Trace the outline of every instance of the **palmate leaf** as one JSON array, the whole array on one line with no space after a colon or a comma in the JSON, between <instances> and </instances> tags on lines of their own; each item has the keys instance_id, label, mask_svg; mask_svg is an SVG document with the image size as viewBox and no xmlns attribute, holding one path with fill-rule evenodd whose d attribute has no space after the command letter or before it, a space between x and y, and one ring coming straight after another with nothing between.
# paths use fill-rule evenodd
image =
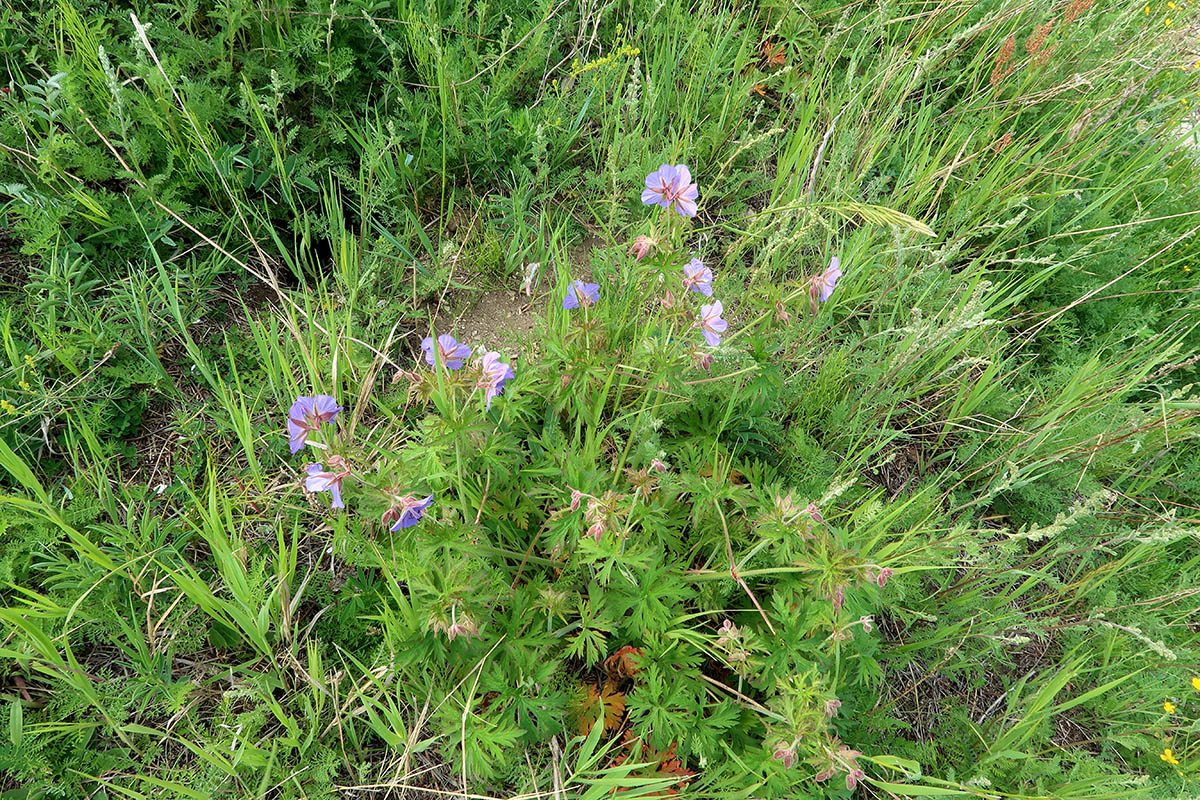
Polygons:
<instances>
[{"instance_id":1,"label":"palmate leaf","mask_svg":"<svg viewBox=\"0 0 1200 800\"><path fill-rule=\"evenodd\" d=\"M566 654L570 657L582 659L588 666L594 665L602 656L606 648L607 638L603 631L593 628L584 628L570 640L566 649Z\"/></svg>"},{"instance_id":2,"label":"palmate leaf","mask_svg":"<svg viewBox=\"0 0 1200 800\"><path fill-rule=\"evenodd\" d=\"M580 735L585 735L602 716L604 728L606 732L616 729L624 718L626 703L625 693L619 691L615 683L606 680L602 687L590 682L581 684L571 704L570 710L575 720L577 731Z\"/></svg>"}]
</instances>

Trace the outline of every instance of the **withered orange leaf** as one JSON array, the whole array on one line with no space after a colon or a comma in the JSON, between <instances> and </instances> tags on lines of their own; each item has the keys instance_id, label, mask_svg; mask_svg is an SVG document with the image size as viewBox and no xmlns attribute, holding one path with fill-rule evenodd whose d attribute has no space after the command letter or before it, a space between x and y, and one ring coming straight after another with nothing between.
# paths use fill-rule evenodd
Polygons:
<instances>
[{"instance_id":1,"label":"withered orange leaf","mask_svg":"<svg viewBox=\"0 0 1200 800\"><path fill-rule=\"evenodd\" d=\"M765 65L769 67L782 66L786 64L786 58L785 45L781 43L775 43L770 40L766 40L761 43L762 57Z\"/></svg>"},{"instance_id":2,"label":"withered orange leaf","mask_svg":"<svg viewBox=\"0 0 1200 800\"><path fill-rule=\"evenodd\" d=\"M624 646L608 657L605 662L605 670L616 679L631 678L640 669L639 660L643 655L643 651L639 648L632 646Z\"/></svg>"},{"instance_id":3,"label":"withered orange leaf","mask_svg":"<svg viewBox=\"0 0 1200 800\"><path fill-rule=\"evenodd\" d=\"M626 701L625 695L617 689L616 685L607 680L602 688L591 682L583 683L571 704L570 710L575 720L577 733L586 736L602 713L605 731L611 731L619 726L624 716Z\"/></svg>"}]
</instances>

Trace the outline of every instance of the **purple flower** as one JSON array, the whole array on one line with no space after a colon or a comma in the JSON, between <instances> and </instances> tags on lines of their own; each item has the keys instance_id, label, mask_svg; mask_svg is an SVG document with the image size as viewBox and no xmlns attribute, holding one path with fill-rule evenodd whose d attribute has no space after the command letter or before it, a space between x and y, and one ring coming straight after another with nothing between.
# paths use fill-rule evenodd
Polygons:
<instances>
[{"instance_id":1,"label":"purple flower","mask_svg":"<svg viewBox=\"0 0 1200 800\"><path fill-rule=\"evenodd\" d=\"M689 263L684 265L685 277L682 282L684 287L693 292L698 292L707 297L711 297L713 292L711 284L713 277L711 269L707 268L699 259L693 258Z\"/></svg>"},{"instance_id":2,"label":"purple flower","mask_svg":"<svg viewBox=\"0 0 1200 800\"><path fill-rule=\"evenodd\" d=\"M728 322L720 317L724 308L720 301L715 301L711 304L701 306L701 325L706 342L711 346L717 346L720 342L720 334L728 328Z\"/></svg>"},{"instance_id":3,"label":"purple flower","mask_svg":"<svg viewBox=\"0 0 1200 800\"><path fill-rule=\"evenodd\" d=\"M483 376L478 384L485 388L486 406L489 410L492 399L502 393L506 381L514 378L515 374L509 365L500 361L500 355L496 352L487 352L482 359Z\"/></svg>"},{"instance_id":4,"label":"purple flower","mask_svg":"<svg viewBox=\"0 0 1200 800\"><path fill-rule=\"evenodd\" d=\"M595 283L586 283L580 280L572 280L562 303L562 309L572 309L579 308L581 304L586 307L596 304L599 298L599 285Z\"/></svg>"},{"instance_id":5,"label":"purple flower","mask_svg":"<svg viewBox=\"0 0 1200 800\"><path fill-rule=\"evenodd\" d=\"M432 504L434 497L432 494L421 500L410 495L399 499L393 510L399 515L396 523L389 529L393 532L416 525L421 519L425 510Z\"/></svg>"},{"instance_id":6,"label":"purple flower","mask_svg":"<svg viewBox=\"0 0 1200 800\"><path fill-rule=\"evenodd\" d=\"M332 497L331 507L335 509L345 508L341 496L341 482L352 473L350 468L340 456L330 456L329 461L330 470L326 470L320 463L314 463L309 465L306 470L308 476L305 480L305 487L307 491L315 493L329 491ZM334 469L340 470L334 473Z\"/></svg>"},{"instance_id":7,"label":"purple flower","mask_svg":"<svg viewBox=\"0 0 1200 800\"><path fill-rule=\"evenodd\" d=\"M822 275L811 277L812 285L810 292L812 297L822 303L827 302L831 296L838 280L843 274L839 267L839 260L838 256L833 256L828 269Z\"/></svg>"},{"instance_id":8,"label":"purple flower","mask_svg":"<svg viewBox=\"0 0 1200 800\"><path fill-rule=\"evenodd\" d=\"M464 344L459 343L452 335L444 334L436 338L437 356L445 367L451 370L461 369L463 360L469 358L471 354L471 348ZM434 340L431 336L422 340L421 348L425 353L425 361L433 367L436 363L434 348Z\"/></svg>"},{"instance_id":9,"label":"purple flower","mask_svg":"<svg viewBox=\"0 0 1200 800\"><path fill-rule=\"evenodd\" d=\"M697 212L696 201L698 197L697 185L692 181L690 171L686 165L672 165L664 164L645 178L645 187L640 198L645 205L656 205L666 208L674 207L677 212L683 216L694 217Z\"/></svg>"},{"instance_id":10,"label":"purple flower","mask_svg":"<svg viewBox=\"0 0 1200 800\"><path fill-rule=\"evenodd\" d=\"M321 424L332 421L342 409L333 397L326 395L318 395L314 397L298 397L289 410L287 426L290 449L293 454L302 449L309 434L318 430Z\"/></svg>"}]
</instances>

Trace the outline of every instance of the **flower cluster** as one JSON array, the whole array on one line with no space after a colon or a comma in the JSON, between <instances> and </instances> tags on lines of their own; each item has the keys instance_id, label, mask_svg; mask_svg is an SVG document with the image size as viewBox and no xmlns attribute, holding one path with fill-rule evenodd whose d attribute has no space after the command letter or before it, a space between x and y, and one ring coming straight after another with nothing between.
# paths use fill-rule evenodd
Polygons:
<instances>
[{"instance_id":1,"label":"flower cluster","mask_svg":"<svg viewBox=\"0 0 1200 800\"><path fill-rule=\"evenodd\" d=\"M293 455L307 445L325 451L330 449L330 443L310 440L310 436L319 432L325 423L332 423L343 409L331 395L299 396L289 410L286 427ZM333 452L321 461L310 463L305 469L304 487L312 493L330 492L332 509L346 508L342 496L343 482L356 474L345 456ZM411 495L400 495L389 492L390 506L381 520L394 531L417 524L425 511L433 502L433 494L421 499ZM439 349L443 344L442 339L449 339L444 348L439 350L439 357L447 364L450 356L468 357L469 351L462 355L452 337L439 337Z\"/></svg>"},{"instance_id":2,"label":"flower cluster","mask_svg":"<svg viewBox=\"0 0 1200 800\"><path fill-rule=\"evenodd\" d=\"M289 410L287 424L290 448L293 455L307 445L325 451L331 450L330 442L311 439L326 423L332 423L343 409L331 395L317 395L313 397L299 397ZM356 473L345 455L330 452L323 460L309 464L305 469L304 487L311 493L330 492L332 509L346 508L342 495L344 482L349 478L356 478L363 484L362 473ZM407 493L391 487L385 489L365 484L386 496L387 505L380 522L394 532L417 525L434 500L434 495ZM472 348L457 341L453 334L429 335L421 343L424 360L430 367L452 371L462 370L472 355ZM511 365L502 361L499 353L490 350L480 360L475 388L483 390L486 410L490 410L493 400L504 392L505 384L516 377ZM426 380L419 372L400 369L393 380L407 378L414 383ZM467 632L451 622L449 630Z\"/></svg>"},{"instance_id":3,"label":"flower cluster","mask_svg":"<svg viewBox=\"0 0 1200 800\"><path fill-rule=\"evenodd\" d=\"M676 165L662 164L658 169L647 176L641 197L642 203L674 210L681 215L693 218L697 213L698 189L687 166L683 164ZM701 305L698 323L707 344L714 347L720 344L722 334L727 330L728 324L722 317L724 309L720 300L714 300L711 304ZM685 290L702 294L706 299L713 296L713 273L699 258L693 258L683 266L684 275L682 283ZM657 241L642 235L635 241L630 253L640 260ZM666 308L674 307L675 297L669 292L662 302ZM700 360L697 365L707 369L708 361Z\"/></svg>"},{"instance_id":4,"label":"flower cluster","mask_svg":"<svg viewBox=\"0 0 1200 800\"><path fill-rule=\"evenodd\" d=\"M1173 748L1165 744L1159 755L1159 759L1174 768L1177 773L1183 776L1185 772L1181 768L1182 763ZM1175 696L1174 701L1169 699L1164 701L1162 705L1163 712L1170 718L1179 713L1179 704L1186 704L1186 699ZM1193 690L1200 692L1200 677L1194 676L1190 680L1190 685ZM1181 753L1188 762L1188 769L1194 768L1194 761L1187 753ZM1174 719L1168 721L1174 724Z\"/></svg>"}]
</instances>

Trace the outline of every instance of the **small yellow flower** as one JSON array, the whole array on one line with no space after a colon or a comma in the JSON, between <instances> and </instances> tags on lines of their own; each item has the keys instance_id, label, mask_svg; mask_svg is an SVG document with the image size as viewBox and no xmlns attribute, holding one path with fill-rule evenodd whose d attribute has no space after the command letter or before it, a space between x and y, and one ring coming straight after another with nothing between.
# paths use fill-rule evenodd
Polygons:
<instances>
[{"instance_id":1,"label":"small yellow flower","mask_svg":"<svg viewBox=\"0 0 1200 800\"><path fill-rule=\"evenodd\" d=\"M17 411L16 407L7 400L0 400L0 409L9 414L15 414Z\"/></svg>"},{"instance_id":2,"label":"small yellow flower","mask_svg":"<svg viewBox=\"0 0 1200 800\"><path fill-rule=\"evenodd\" d=\"M1173 2L1169 2L1168 1L1167 6L1169 9L1173 9L1177 8L1176 4Z\"/></svg>"},{"instance_id":3,"label":"small yellow flower","mask_svg":"<svg viewBox=\"0 0 1200 800\"><path fill-rule=\"evenodd\" d=\"M1169 17L1164 19L1163 23L1165 27L1170 27L1172 23L1172 18Z\"/></svg>"},{"instance_id":4,"label":"small yellow flower","mask_svg":"<svg viewBox=\"0 0 1200 800\"><path fill-rule=\"evenodd\" d=\"M25 391L31 391L31 386L27 381L22 380L17 384Z\"/></svg>"},{"instance_id":5,"label":"small yellow flower","mask_svg":"<svg viewBox=\"0 0 1200 800\"><path fill-rule=\"evenodd\" d=\"M1144 14L1148 16L1151 12L1150 11L1150 7L1151 6L1147 5L1144 8Z\"/></svg>"},{"instance_id":6,"label":"small yellow flower","mask_svg":"<svg viewBox=\"0 0 1200 800\"><path fill-rule=\"evenodd\" d=\"M1180 763L1174 756L1170 748L1164 748L1163 752L1160 756L1160 759L1169 764L1173 765L1177 765Z\"/></svg>"},{"instance_id":7,"label":"small yellow flower","mask_svg":"<svg viewBox=\"0 0 1200 800\"><path fill-rule=\"evenodd\" d=\"M1200 677L1193 677L1191 680L1191 685L1195 690L1200 691ZM1190 272L1190 269L1185 266L1184 269Z\"/></svg>"},{"instance_id":8,"label":"small yellow flower","mask_svg":"<svg viewBox=\"0 0 1200 800\"><path fill-rule=\"evenodd\" d=\"M1171 714L1175 713L1176 709L1176 705L1169 701L1165 701L1163 704L1163 709L1167 714Z\"/></svg>"},{"instance_id":9,"label":"small yellow flower","mask_svg":"<svg viewBox=\"0 0 1200 800\"><path fill-rule=\"evenodd\" d=\"M26 365L31 368L36 368L35 362L32 356L28 354L25 354L24 359ZM1199 67L1200 66L1200 62L1197 62Z\"/></svg>"}]
</instances>

